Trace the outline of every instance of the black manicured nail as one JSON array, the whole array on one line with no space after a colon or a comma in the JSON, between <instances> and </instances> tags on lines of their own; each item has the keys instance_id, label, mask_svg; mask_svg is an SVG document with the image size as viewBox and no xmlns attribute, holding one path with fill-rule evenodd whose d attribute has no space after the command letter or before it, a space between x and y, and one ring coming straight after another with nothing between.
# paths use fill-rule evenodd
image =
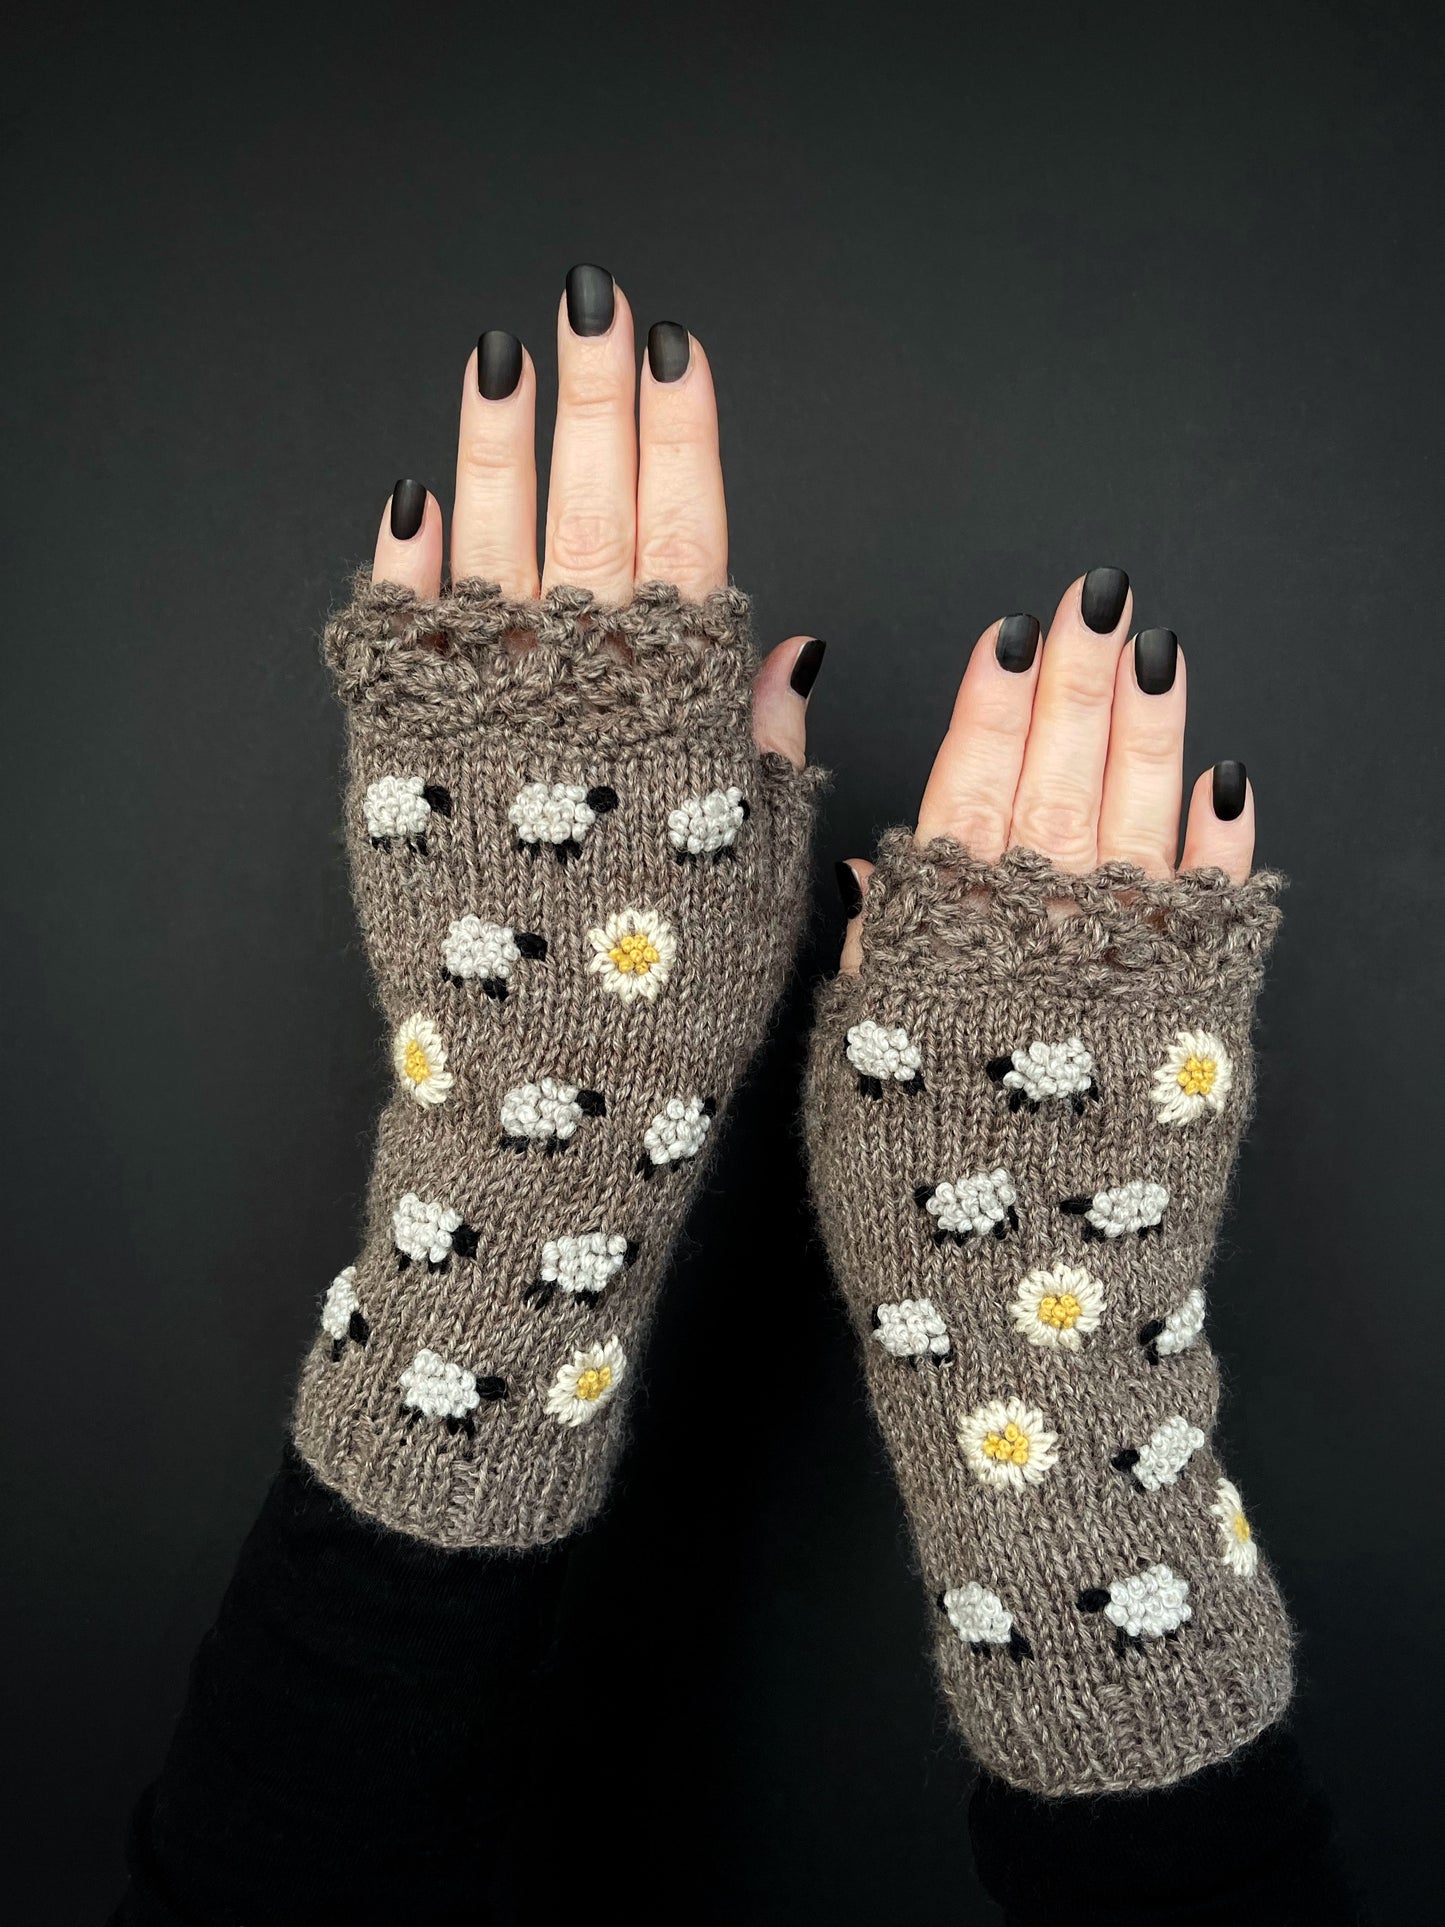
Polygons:
<instances>
[{"instance_id":1,"label":"black manicured nail","mask_svg":"<svg viewBox=\"0 0 1445 1927\"><path fill-rule=\"evenodd\" d=\"M425 517L427 492L423 484L414 480L402 479L396 482L392 491L390 515L390 531L394 539L405 541L414 538L422 526Z\"/></svg>"},{"instance_id":2,"label":"black manicured nail","mask_svg":"<svg viewBox=\"0 0 1445 1927\"><path fill-rule=\"evenodd\" d=\"M477 377L479 392L484 399L495 401L507 398L515 391L520 380L523 366L523 350L521 341L506 331L488 330L479 337L477 348Z\"/></svg>"},{"instance_id":3,"label":"black manicured nail","mask_svg":"<svg viewBox=\"0 0 1445 1927\"><path fill-rule=\"evenodd\" d=\"M1129 589L1129 577L1124 570L1113 567L1100 567L1092 570L1085 577L1081 594L1081 611L1084 622L1096 633L1108 634L1116 628L1122 616Z\"/></svg>"},{"instance_id":4,"label":"black manicured nail","mask_svg":"<svg viewBox=\"0 0 1445 1927\"><path fill-rule=\"evenodd\" d=\"M1170 690L1175 682L1178 648L1177 634L1166 628L1151 628L1137 633L1134 646L1134 663L1136 682L1142 692L1149 695L1160 695Z\"/></svg>"},{"instance_id":5,"label":"black manicured nail","mask_svg":"<svg viewBox=\"0 0 1445 1927\"><path fill-rule=\"evenodd\" d=\"M690 364L690 336L687 330L675 322L661 321L653 324L649 331L647 342L647 353L650 370L654 380L663 383L674 382L686 373Z\"/></svg>"},{"instance_id":6,"label":"black manicured nail","mask_svg":"<svg viewBox=\"0 0 1445 1927\"><path fill-rule=\"evenodd\" d=\"M1212 806L1216 818L1222 821L1236 820L1244 809L1247 793L1247 774L1245 765L1240 761L1226 760L1215 764L1212 776Z\"/></svg>"},{"instance_id":7,"label":"black manicured nail","mask_svg":"<svg viewBox=\"0 0 1445 1927\"><path fill-rule=\"evenodd\" d=\"M851 920L861 913L863 906L863 893L856 874L848 863L840 861L835 864L835 875L840 896L846 917Z\"/></svg>"},{"instance_id":8,"label":"black manicured nail","mask_svg":"<svg viewBox=\"0 0 1445 1927\"><path fill-rule=\"evenodd\" d=\"M1040 623L1032 614L1018 613L1004 618L1000 625L995 647L996 660L1001 667L1013 673L1022 673L1030 669L1034 661L1041 635Z\"/></svg>"},{"instance_id":9,"label":"black manicured nail","mask_svg":"<svg viewBox=\"0 0 1445 1927\"><path fill-rule=\"evenodd\" d=\"M799 651L789 678L792 690L798 695L806 699L810 693L820 671L827 646L822 638L812 638L807 641Z\"/></svg>"},{"instance_id":10,"label":"black manicured nail","mask_svg":"<svg viewBox=\"0 0 1445 1927\"><path fill-rule=\"evenodd\" d=\"M613 278L607 270L591 264L580 264L570 269L566 281L566 303L569 326L574 334L584 337L595 337L606 333L612 325L615 304Z\"/></svg>"}]
</instances>

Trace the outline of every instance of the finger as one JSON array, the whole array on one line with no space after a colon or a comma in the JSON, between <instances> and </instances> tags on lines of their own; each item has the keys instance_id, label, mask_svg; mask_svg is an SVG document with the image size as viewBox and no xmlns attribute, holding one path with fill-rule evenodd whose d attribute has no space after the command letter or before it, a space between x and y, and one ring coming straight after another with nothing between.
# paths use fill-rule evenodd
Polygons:
<instances>
[{"instance_id":1,"label":"finger","mask_svg":"<svg viewBox=\"0 0 1445 1927\"><path fill-rule=\"evenodd\" d=\"M1151 877L1172 876L1178 851L1186 706L1186 667L1173 631L1157 628L1141 631L1121 653L1118 664L1098 832L1098 856L1101 863L1119 859L1138 865Z\"/></svg>"},{"instance_id":2,"label":"finger","mask_svg":"<svg viewBox=\"0 0 1445 1927\"><path fill-rule=\"evenodd\" d=\"M676 585L685 600L699 600L727 582L727 527L715 397L709 363L701 345L676 323L659 322L650 329L640 391L636 577L639 582L659 581Z\"/></svg>"},{"instance_id":3,"label":"finger","mask_svg":"<svg viewBox=\"0 0 1445 1927\"><path fill-rule=\"evenodd\" d=\"M803 768L806 758L806 717L809 696L823 662L827 644L820 638L795 637L771 650L753 682L753 734L759 751L785 755L796 770Z\"/></svg>"},{"instance_id":4,"label":"finger","mask_svg":"<svg viewBox=\"0 0 1445 1927\"><path fill-rule=\"evenodd\" d=\"M443 528L440 506L420 482L399 479L384 510L373 561L373 580L409 587L419 598L429 599L438 596L440 589Z\"/></svg>"},{"instance_id":5,"label":"finger","mask_svg":"<svg viewBox=\"0 0 1445 1927\"><path fill-rule=\"evenodd\" d=\"M523 601L537 596L535 424L535 371L530 357L518 338L501 331L484 332L466 366L461 404L455 500L451 538L451 573L454 581L474 579L498 583L506 597Z\"/></svg>"},{"instance_id":6,"label":"finger","mask_svg":"<svg viewBox=\"0 0 1445 1927\"><path fill-rule=\"evenodd\" d=\"M863 952L862 936L864 907L869 879L874 866L865 859L851 859L835 864L835 874L847 922L839 974L856 975L861 967Z\"/></svg>"},{"instance_id":7,"label":"finger","mask_svg":"<svg viewBox=\"0 0 1445 1927\"><path fill-rule=\"evenodd\" d=\"M916 836L921 843L941 834L956 838L978 859L994 862L1006 849L1015 795L1024 757L1038 677L1040 626L1035 616L1020 614L1006 617L985 631L974 648L959 689L948 731L934 761L920 809Z\"/></svg>"},{"instance_id":8,"label":"finger","mask_svg":"<svg viewBox=\"0 0 1445 1927\"><path fill-rule=\"evenodd\" d=\"M1244 881L1250 873L1255 845L1255 799L1243 763L1225 760L1202 774L1196 782L1191 799L1181 869L1186 871L1207 867L1223 869L1235 883Z\"/></svg>"},{"instance_id":9,"label":"finger","mask_svg":"<svg viewBox=\"0 0 1445 1927\"><path fill-rule=\"evenodd\" d=\"M548 495L542 590L561 584L590 588L599 604L616 606L630 599L634 583L637 472L633 325L627 300L605 269L582 265L570 271L558 319L558 402Z\"/></svg>"},{"instance_id":10,"label":"finger","mask_svg":"<svg viewBox=\"0 0 1445 1927\"><path fill-rule=\"evenodd\" d=\"M1132 608L1127 576L1117 569L1097 569L1070 586L1060 604L1044 647L1030 730L1013 811L1009 842L1038 850L1061 868L1084 872L1096 864L1098 827L1117 663Z\"/></svg>"}]
</instances>

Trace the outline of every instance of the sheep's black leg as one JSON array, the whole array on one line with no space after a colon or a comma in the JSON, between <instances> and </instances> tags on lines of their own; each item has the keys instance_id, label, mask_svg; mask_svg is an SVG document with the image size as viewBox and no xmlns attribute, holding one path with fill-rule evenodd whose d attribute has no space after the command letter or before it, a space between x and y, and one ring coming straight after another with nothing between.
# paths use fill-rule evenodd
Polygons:
<instances>
[{"instance_id":1,"label":"sheep's black leg","mask_svg":"<svg viewBox=\"0 0 1445 1927\"><path fill-rule=\"evenodd\" d=\"M544 1309L551 1301L555 1294L556 1287L554 1282L538 1280L524 1288L522 1299L524 1303L538 1310Z\"/></svg>"},{"instance_id":2,"label":"sheep's black leg","mask_svg":"<svg viewBox=\"0 0 1445 1927\"><path fill-rule=\"evenodd\" d=\"M502 1147L520 1154L525 1153L528 1148L529 1139L522 1137L503 1134L500 1140Z\"/></svg>"},{"instance_id":3,"label":"sheep's black leg","mask_svg":"<svg viewBox=\"0 0 1445 1927\"><path fill-rule=\"evenodd\" d=\"M640 1244L636 1241L628 1241L623 1256L625 1266L630 1267L634 1265L640 1253Z\"/></svg>"},{"instance_id":4,"label":"sheep's black leg","mask_svg":"<svg viewBox=\"0 0 1445 1927\"><path fill-rule=\"evenodd\" d=\"M330 1353L332 1362L339 1362L342 1356L343 1342L341 1339L333 1339Z\"/></svg>"},{"instance_id":5,"label":"sheep's black leg","mask_svg":"<svg viewBox=\"0 0 1445 1927\"><path fill-rule=\"evenodd\" d=\"M860 1074L857 1081L860 1095L873 1100L881 1100L883 1095L883 1085L881 1080L874 1076Z\"/></svg>"},{"instance_id":6,"label":"sheep's black leg","mask_svg":"<svg viewBox=\"0 0 1445 1927\"><path fill-rule=\"evenodd\" d=\"M902 1087L906 1094L912 1096L923 1093L925 1088L924 1080L921 1073L915 1072L911 1079L902 1080Z\"/></svg>"},{"instance_id":7,"label":"sheep's black leg","mask_svg":"<svg viewBox=\"0 0 1445 1927\"><path fill-rule=\"evenodd\" d=\"M508 994L508 986L505 979L490 977L481 980L481 987L485 995L491 1000L500 1001L505 1000Z\"/></svg>"},{"instance_id":8,"label":"sheep's black leg","mask_svg":"<svg viewBox=\"0 0 1445 1927\"><path fill-rule=\"evenodd\" d=\"M384 836L372 836L370 840L373 848L389 852L391 845L391 838Z\"/></svg>"},{"instance_id":9,"label":"sheep's black leg","mask_svg":"<svg viewBox=\"0 0 1445 1927\"><path fill-rule=\"evenodd\" d=\"M448 1269L450 1261L450 1253L439 1260L434 1260L429 1257L426 1262L428 1272L434 1274L442 1272Z\"/></svg>"},{"instance_id":10,"label":"sheep's black leg","mask_svg":"<svg viewBox=\"0 0 1445 1927\"><path fill-rule=\"evenodd\" d=\"M350 1316L348 1327L349 1335L356 1343L364 1345L369 1338L370 1328L368 1322L360 1311L356 1309Z\"/></svg>"},{"instance_id":11,"label":"sheep's black leg","mask_svg":"<svg viewBox=\"0 0 1445 1927\"><path fill-rule=\"evenodd\" d=\"M397 1270L399 1274L405 1272L412 1262L410 1255L398 1249L396 1253L397 1263Z\"/></svg>"},{"instance_id":12,"label":"sheep's black leg","mask_svg":"<svg viewBox=\"0 0 1445 1927\"><path fill-rule=\"evenodd\" d=\"M407 839L408 845L415 853L425 858L429 853L426 832L419 832Z\"/></svg>"}]
</instances>

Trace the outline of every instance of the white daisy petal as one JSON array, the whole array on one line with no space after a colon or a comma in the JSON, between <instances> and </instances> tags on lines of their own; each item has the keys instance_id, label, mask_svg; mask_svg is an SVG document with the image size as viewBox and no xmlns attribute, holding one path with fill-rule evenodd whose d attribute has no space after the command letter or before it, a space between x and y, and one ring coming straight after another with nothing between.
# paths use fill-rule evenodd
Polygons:
<instances>
[{"instance_id":1,"label":"white daisy petal","mask_svg":"<svg viewBox=\"0 0 1445 1927\"><path fill-rule=\"evenodd\" d=\"M454 1078L447 1068L447 1055L437 1025L428 1017L419 1011L410 1017L398 1028L393 1040L393 1060L399 1084L422 1107L434 1107L444 1102L453 1088Z\"/></svg>"},{"instance_id":2,"label":"white daisy petal","mask_svg":"<svg viewBox=\"0 0 1445 1927\"><path fill-rule=\"evenodd\" d=\"M1162 1124L1181 1127L1209 1114L1222 1112L1233 1084L1233 1066L1225 1045L1216 1034L1201 1030L1180 1030L1163 1063L1155 1070L1150 1095Z\"/></svg>"},{"instance_id":3,"label":"white daisy petal","mask_svg":"<svg viewBox=\"0 0 1445 1927\"><path fill-rule=\"evenodd\" d=\"M1085 1269L1060 1262L1048 1269L1034 1269L1023 1279L1009 1308L1016 1329L1032 1346L1070 1351L1079 1350L1082 1340L1099 1327L1106 1302L1106 1287Z\"/></svg>"},{"instance_id":4,"label":"white daisy petal","mask_svg":"<svg viewBox=\"0 0 1445 1927\"><path fill-rule=\"evenodd\" d=\"M629 908L608 917L604 923L586 932L593 953L587 969L599 977L602 988L626 1002L655 1000L667 983L678 946L671 926L657 912Z\"/></svg>"},{"instance_id":5,"label":"white daisy petal","mask_svg":"<svg viewBox=\"0 0 1445 1927\"><path fill-rule=\"evenodd\" d=\"M966 1461L979 1482L1004 1490L1021 1491L1028 1485L1039 1483L1058 1462L1058 1436L1046 1429L1043 1414L1012 1395L1007 1400L993 1401L968 1414L959 1424L958 1437Z\"/></svg>"},{"instance_id":6,"label":"white daisy petal","mask_svg":"<svg viewBox=\"0 0 1445 1927\"><path fill-rule=\"evenodd\" d=\"M545 1410L562 1425L574 1427L590 1423L614 1396L627 1368L626 1354L615 1336L602 1343L574 1350L570 1361L559 1367L547 1394Z\"/></svg>"},{"instance_id":7,"label":"white daisy petal","mask_svg":"<svg viewBox=\"0 0 1445 1927\"><path fill-rule=\"evenodd\" d=\"M1217 1481L1215 1502L1210 1510L1218 1523L1220 1550L1223 1562L1238 1578L1252 1579L1258 1568L1259 1554L1238 1490L1230 1480L1222 1477Z\"/></svg>"}]
</instances>

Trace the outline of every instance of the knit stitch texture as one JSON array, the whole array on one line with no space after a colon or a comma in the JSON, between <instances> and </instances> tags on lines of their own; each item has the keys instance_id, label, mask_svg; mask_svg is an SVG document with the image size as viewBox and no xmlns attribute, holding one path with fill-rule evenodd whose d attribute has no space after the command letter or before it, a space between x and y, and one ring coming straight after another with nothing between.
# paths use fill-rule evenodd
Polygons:
<instances>
[{"instance_id":1,"label":"knit stitch texture","mask_svg":"<svg viewBox=\"0 0 1445 1927\"><path fill-rule=\"evenodd\" d=\"M752 651L746 598L729 589L689 606L668 586L646 585L627 608L601 610L586 591L563 589L523 606L474 581L431 603L362 575L324 640L349 721L348 830L357 904L390 1038L397 1088L381 1119L362 1251L332 1287L297 1396L294 1436L311 1469L362 1513L439 1546L531 1547L571 1532L601 1504L654 1291L728 1096L758 1043L789 966L802 911L815 774L756 751L751 732Z\"/></svg>"},{"instance_id":2,"label":"knit stitch texture","mask_svg":"<svg viewBox=\"0 0 1445 1927\"><path fill-rule=\"evenodd\" d=\"M945 838L919 849L907 830L887 833L868 890L862 971L823 990L809 1069L807 1121L815 1198L836 1271L864 1344L869 1385L905 1499L934 1613L938 1662L947 1694L973 1750L991 1771L1026 1789L1055 1796L1162 1786L1229 1755L1280 1716L1291 1692L1290 1627L1234 1491L1208 1447L1220 1392L1217 1369L1201 1334L1204 1279L1252 1090L1249 1031L1262 965L1277 922L1277 878L1263 873L1238 886L1215 870L1155 882L1123 863L1068 876L1027 850L986 866ZM925 1300L945 1338L916 1311ZM885 1066L877 1038L895 1038Z\"/></svg>"}]
</instances>

